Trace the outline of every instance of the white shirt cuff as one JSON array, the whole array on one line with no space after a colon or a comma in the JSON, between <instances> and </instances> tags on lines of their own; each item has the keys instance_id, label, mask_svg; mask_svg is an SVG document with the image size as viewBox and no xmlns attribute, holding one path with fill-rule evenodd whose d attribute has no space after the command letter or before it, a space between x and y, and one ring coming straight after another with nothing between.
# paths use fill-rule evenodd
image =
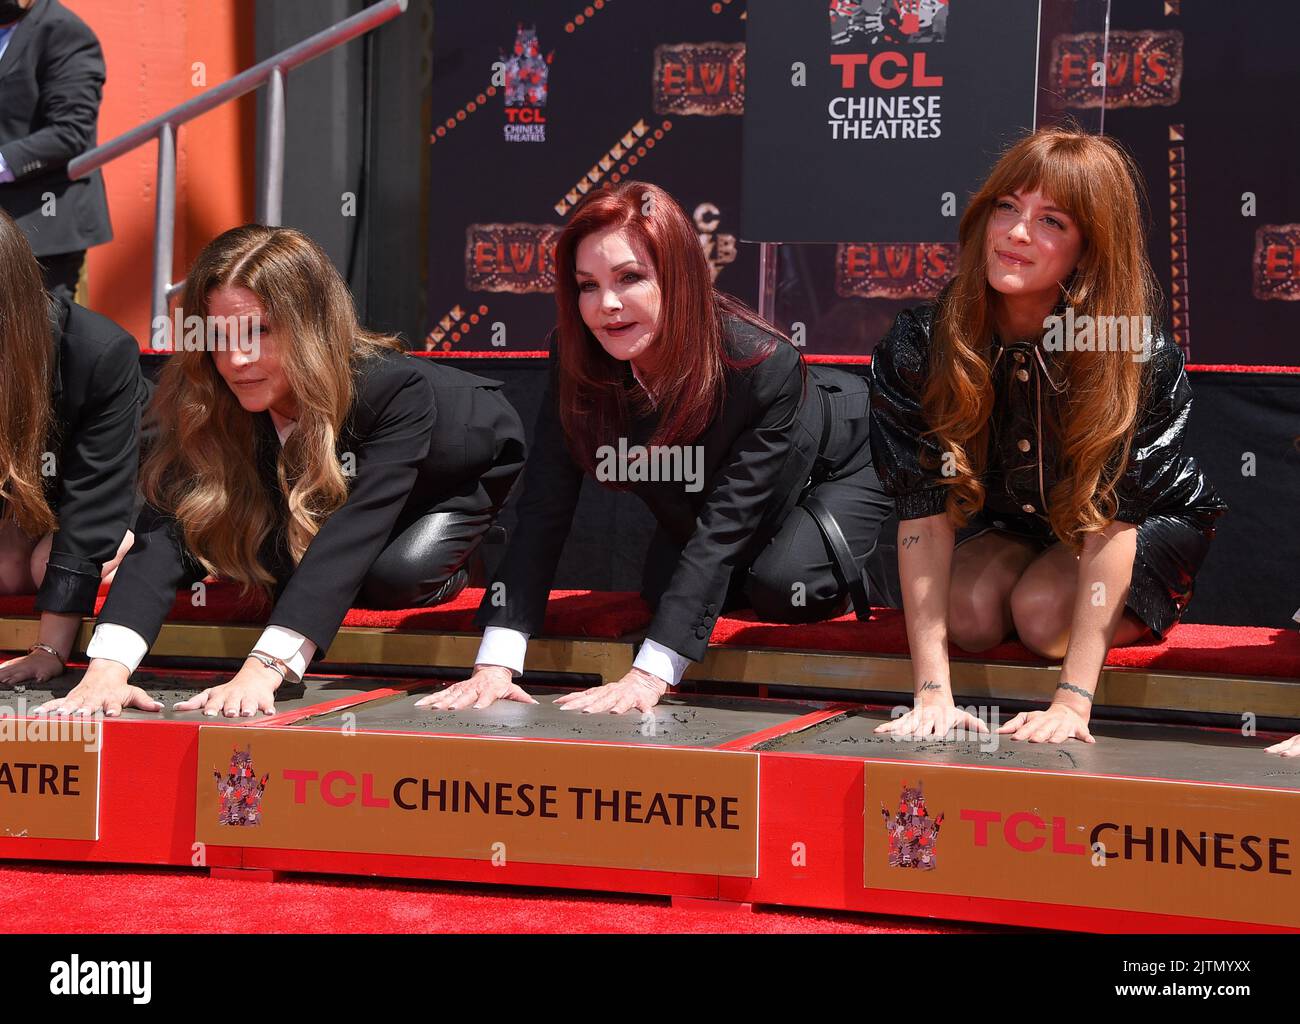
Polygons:
<instances>
[{"instance_id":1,"label":"white shirt cuff","mask_svg":"<svg viewBox=\"0 0 1300 1024\"><path fill-rule=\"evenodd\" d=\"M296 631L278 625L271 625L266 627L254 648L276 658L283 660L300 680L305 675L307 666L317 649L315 644Z\"/></svg>"},{"instance_id":2,"label":"white shirt cuff","mask_svg":"<svg viewBox=\"0 0 1300 1024\"><path fill-rule=\"evenodd\" d=\"M647 637L643 641L634 662L634 667L654 675L666 682L671 687L677 687L686 668L691 663L689 659Z\"/></svg>"},{"instance_id":3,"label":"white shirt cuff","mask_svg":"<svg viewBox=\"0 0 1300 1024\"><path fill-rule=\"evenodd\" d=\"M144 638L129 628L115 623L98 623L86 648L87 658L92 660L97 658L114 661L127 667L130 673L134 673L148 651L148 645Z\"/></svg>"},{"instance_id":4,"label":"white shirt cuff","mask_svg":"<svg viewBox=\"0 0 1300 1024\"><path fill-rule=\"evenodd\" d=\"M507 627L489 626L484 629L483 635L474 664L496 665L510 669L514 676L520 676L523 670L529 634Z\"/></svg>"},{"instance_id":5,"label":"white shirt cuff","mask_svg":"<svg viewBox=\"0 0 1300 1024\"><path fill-rule=\"evenodd\" d=\"M0 154L0 183L7 183L15 180L15 176L7 164L2 154Z\"/></svg>"}]
</instances>

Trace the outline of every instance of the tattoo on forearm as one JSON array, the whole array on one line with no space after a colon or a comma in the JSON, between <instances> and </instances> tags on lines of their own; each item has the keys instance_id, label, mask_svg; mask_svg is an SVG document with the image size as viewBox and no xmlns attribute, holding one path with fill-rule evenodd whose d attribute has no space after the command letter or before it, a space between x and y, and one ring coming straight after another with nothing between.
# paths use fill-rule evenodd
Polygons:
<instances>
[{"instance_id":1,"label":"tattoo on forearm","mask_svg":"<svg viewBox=\"0 0 1300 1024\"><path fill-rule=\"evenodd\" d=\"M925 681L919 689L920 691L935 690L942 690L942 685L934 681Z\"/></svg>"},{"instance_id":2,"label":"tattoo on forearm","mask_svg":"<svg viewBox=\"0 0 1300 1024\"><path fill-rule=\"evenodd\" d=\"M903 547L908 548L920 539L919 535L909 535L903 539Z\"/></svg>"},{"instance_id":3,"label":"tattoo on forearm","mask_svg":"<svg viewBox=\"0 0 1300 1024\"><path fill-rule=\"evenodd\" d=\"M1093 700L1093 694L1083 688L1065 681L1060 681L1057 686L1057 690L1063 690L1080 695L1087 699L1091 703Z\"/></svg>"}]
</instances>

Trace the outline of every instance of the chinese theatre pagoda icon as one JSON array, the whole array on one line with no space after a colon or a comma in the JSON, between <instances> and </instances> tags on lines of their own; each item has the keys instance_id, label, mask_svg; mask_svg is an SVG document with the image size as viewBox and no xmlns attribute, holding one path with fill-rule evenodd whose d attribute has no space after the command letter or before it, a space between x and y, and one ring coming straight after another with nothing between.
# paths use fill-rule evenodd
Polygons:
<instances>
[{"instance_id":1,"label":"chinese theatre pagoda icon","mask_svg":"<svg viewBox=\"0 0 1300 1024\"><path fill-rule=\"evenodd\" d=\"M889 846L888 863L892 867L932 870L937 866L936 843L943 817L942 812L933 820L929 815L923 795L922 784L919 780L915 789L904 784L897 811L893 815L882 805L882 814L887 832Z\"/></svg>"}]
</instances>

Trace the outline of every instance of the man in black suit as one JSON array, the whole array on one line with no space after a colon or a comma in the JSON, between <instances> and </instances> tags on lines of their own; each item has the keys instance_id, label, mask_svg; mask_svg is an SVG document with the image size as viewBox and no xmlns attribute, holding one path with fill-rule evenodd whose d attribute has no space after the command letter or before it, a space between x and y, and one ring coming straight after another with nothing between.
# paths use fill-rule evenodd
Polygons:
<instances>
[{"instance_id":1,"label":"man in black suit","mask_svg":"<svg viewBox=\"0 0 1300 1024\"><path fill-rule=\"evenodd\" d=\"M74 182L67 177L67 162L97 145L97 122L106 66L94 31L57 0L0 0L0 206L17 221L41 264L47 289L71 302L87 249L113 238L101 173Z\"/></svg>"}]
</instances>

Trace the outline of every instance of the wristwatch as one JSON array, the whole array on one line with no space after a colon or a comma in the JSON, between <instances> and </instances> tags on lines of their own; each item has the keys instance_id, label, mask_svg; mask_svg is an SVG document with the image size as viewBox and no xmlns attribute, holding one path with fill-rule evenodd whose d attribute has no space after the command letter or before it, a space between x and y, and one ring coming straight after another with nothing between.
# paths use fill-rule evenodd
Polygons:
<instances>
[{"instance_id":1,"label":"wristwatch","mask_svg":"<svg viewBox=\"0 0 1300 1024\"><path fill-rule=\"evenodd\" d=\"M248 656L258 661L279 674L282 681L286 681L296 683L301 681L284 660L259 650L252 650Z\"/></svg>"}]
</instances>

